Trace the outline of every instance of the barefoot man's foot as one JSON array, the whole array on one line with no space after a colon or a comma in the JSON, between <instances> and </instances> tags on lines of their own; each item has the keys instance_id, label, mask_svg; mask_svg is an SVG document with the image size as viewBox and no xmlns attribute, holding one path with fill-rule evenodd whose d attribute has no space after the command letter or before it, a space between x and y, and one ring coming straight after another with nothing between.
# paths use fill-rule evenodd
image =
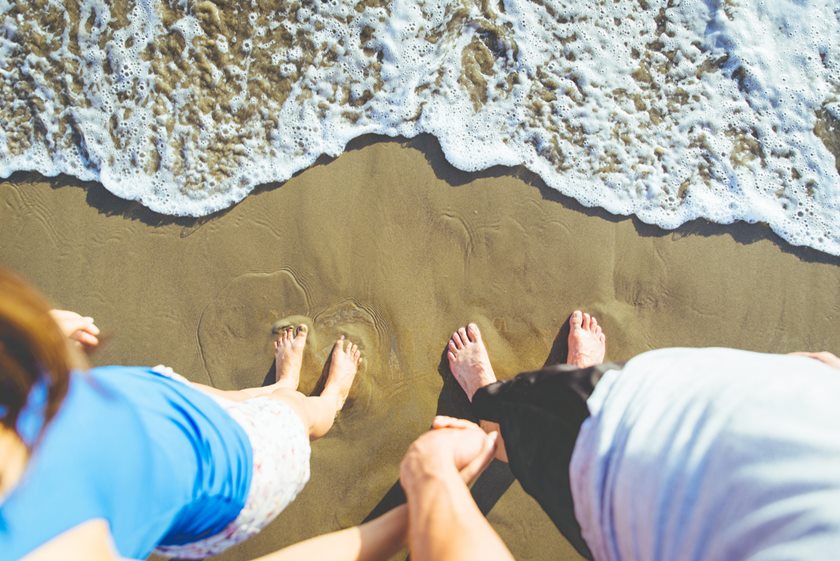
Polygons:
<instances>
[{"instance_id":1,"label":"barefoot man's foot","mask_svg":"<svg viewBox=\"0 0 840 561\"><path fill-rule=\"evenodd\" d=\"M602 363L605 356L606 338L595 317L577 310L572 313L570 320L570 331L568 339L568 352L567 363L582 368L588 367Z\"/></svg>"},{"instance_id":2,"label":"barefoot man's foot","mask_svg":"<svg viewBox=\"0 0 840 561\"><path fill-rule=\"evenodd\" d=\"M276 385L283 388L297 390L299 383L303 354L308 332L308 328L304 323L296 327L290 326L283 329L278 335L274 343L275 355Z\"/></svg>"},{"instance_id":3,"label":"barefoot man's foot","mask_svg":"<svg viewBox=\"0 0 840 561\"><path fill-rule=\"evenodd\" d=\"M490 362L489 357L477 324L471 323L454 332L449 342L447 355L451 372L471 401L476 391L481 388L497 381Z\"/></svg>"},{"instance_id":4,"label":"barefoot man's foot","mask_svg":"<svg viewBox=\"0 0 840 561\"><path fill-rule=\"evenodd\" d=\"M338 401L338 409L342 408L346 400L355 377L361 360L361 353L356 344L346 340L342 335L334 345L331 355L330 366L325 386L321 395L334 395Z\"/></svg>"}]
</instances>

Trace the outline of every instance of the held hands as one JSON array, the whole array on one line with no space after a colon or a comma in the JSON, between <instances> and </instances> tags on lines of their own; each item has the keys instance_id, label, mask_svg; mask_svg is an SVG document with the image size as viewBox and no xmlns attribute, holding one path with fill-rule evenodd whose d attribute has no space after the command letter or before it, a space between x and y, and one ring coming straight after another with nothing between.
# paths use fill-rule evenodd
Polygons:
<instances>
[{"instance_id":1,"label":"held hands","mask_svg":"<svg viewBox=\"0 0 840 561\"><path fill-rule=\"evenodd\" d=\"M50 314L63 333L80 347L86 349L91 349L95 347L99 344L98 336L100 332L99 328L94 324L93 318L89 317L84 317L77 313L65 310L51 310Z\"/></svg>"},{"instance_id":2,"label":"held hands","mask_svg":"<svg viewBox=\"0 0 840 561\"><path fill-rule=\"evenodd\" d=\"M407 490L430 480L439 478L458 477L466 484L473 482L483 471L495 455L498 432L487 434L479 427L473 423L465 420L438 416L433 423L433 430L422 435L410 446L400 466L400 480Z\"/></svg>"},{"instance_id":3,"label":"held hands","mask_svg":"<svg viewBox=\"0 0 840 561\"><path fill-rule=\"evenodd\" d=\"M485 434L485 445L477 457L464 468L459 471L463 481L469 486L475 481L494 458L498 456L499 440L499 432L493 431ZM433 430L445 429L464 429L473 430L478 429L484 431L476 424L468 420L446 416L439 415L433 420L432 427Z\"/></svg>"}]
</instances>

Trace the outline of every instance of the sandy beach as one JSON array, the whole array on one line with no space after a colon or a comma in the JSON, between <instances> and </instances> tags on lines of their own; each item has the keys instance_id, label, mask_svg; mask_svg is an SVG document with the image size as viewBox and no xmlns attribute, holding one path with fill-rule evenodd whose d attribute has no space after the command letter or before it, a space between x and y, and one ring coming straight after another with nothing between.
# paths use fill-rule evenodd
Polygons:
<instances>
[{"instance_id":1,"label":"sandy beach","mask_svg":"<svg viewBox=\"0 0 840 561\"><path fill-rule=\"evenodd\" d=\"M165 217L113 196L98 184L19 173L0 184L0 262L26 276L58 306L93 316L105 335L102 348L91 357L92 364L167 364L190 379L228 389L262 385L271 366L272 325L278 321L306 321L311 327L301 389L313 391L333 339L342 333L361 344L365 365L331 434L313 445L312 480L293 505L259 536L219 557L229 561L249 559L313 535L356 524L385 504L397 480L399 460L409 443L428 427L435 413L467 415L466 401L448 371L442 350L452 330L472 319L483 329L497 375L504 379L564 357L564 323L572 309L583 308L597 315L607 334L607 359L620 361L650 349L671 346L729 346L765 352L840 350L840 258L786 244L763 225L690 223L672 232L582 206L544 186L534 175L501 167L469 175L448 165L434 137L422 136L409 140L358 139L337 159L324 159L283 184L264 187L227 211L201 219ZM493 465L474 490L490 521L518 560L578 559L534 501L519 488L504 465Z\"/></svg>"}]
</instances>

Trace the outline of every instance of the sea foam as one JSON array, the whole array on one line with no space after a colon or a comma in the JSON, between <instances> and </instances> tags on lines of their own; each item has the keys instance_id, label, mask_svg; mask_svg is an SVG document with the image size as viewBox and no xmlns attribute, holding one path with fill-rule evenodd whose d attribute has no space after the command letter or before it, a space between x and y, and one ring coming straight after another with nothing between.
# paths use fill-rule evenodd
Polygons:
<instances>
[{"instance_id":1,"label":"sea foam","mask_svg":"<svg viewBox=\"0 0 840 561\"><path fill-rule=\"evenodd\" d=\"M100 181L112 192L166 214L201 216L229 207L262 183L285 180L324 154L338 156L348 141L363 134L401 135L434 134L452 165L469 172L497 165L528 167L553 188L584 203L671 229L698 217L721 223L736 221L765 222L785 240L840 256L840 5L834 0L693 0L557 1L495 0L291 1L278 8L271 2L40 0L25 3L0 0L0 177L23 169Z\"/></svg>"}]
</instances>

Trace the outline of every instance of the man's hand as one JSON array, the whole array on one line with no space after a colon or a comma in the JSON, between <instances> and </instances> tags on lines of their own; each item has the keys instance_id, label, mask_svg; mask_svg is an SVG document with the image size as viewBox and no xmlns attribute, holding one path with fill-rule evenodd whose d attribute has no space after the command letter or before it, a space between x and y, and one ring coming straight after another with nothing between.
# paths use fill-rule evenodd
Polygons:
<instances>
[{"instance_id":1,"label":"man's hand","mask_svg":"<svg viewBox=\"0 0 840 561\"><path fill-rule=\"evenodd\" d=\"M96 347L99 343L98 336L100 332L99 328L94 324L93 317L84 317L77 313L65 310L51 310L50 314L63 333L81 347L88 349Z\"/></svg>"},{"instance_id":2,"label":"man's hand","mask_svg":"<svg viewBox=\"0 0 840 561\"><path fill-rule=\"evenodd\" d=\"M487 434L479 426L464 420L438 418L433 425L437 428L420 436L409 448L400 466L400 480L406 492L409 514L409 543L411 558L417 561L513 561L511 554L484 517L471 496L465 482L475 478L494 457L498 433Z\"/></svg>"}]
</instances>

